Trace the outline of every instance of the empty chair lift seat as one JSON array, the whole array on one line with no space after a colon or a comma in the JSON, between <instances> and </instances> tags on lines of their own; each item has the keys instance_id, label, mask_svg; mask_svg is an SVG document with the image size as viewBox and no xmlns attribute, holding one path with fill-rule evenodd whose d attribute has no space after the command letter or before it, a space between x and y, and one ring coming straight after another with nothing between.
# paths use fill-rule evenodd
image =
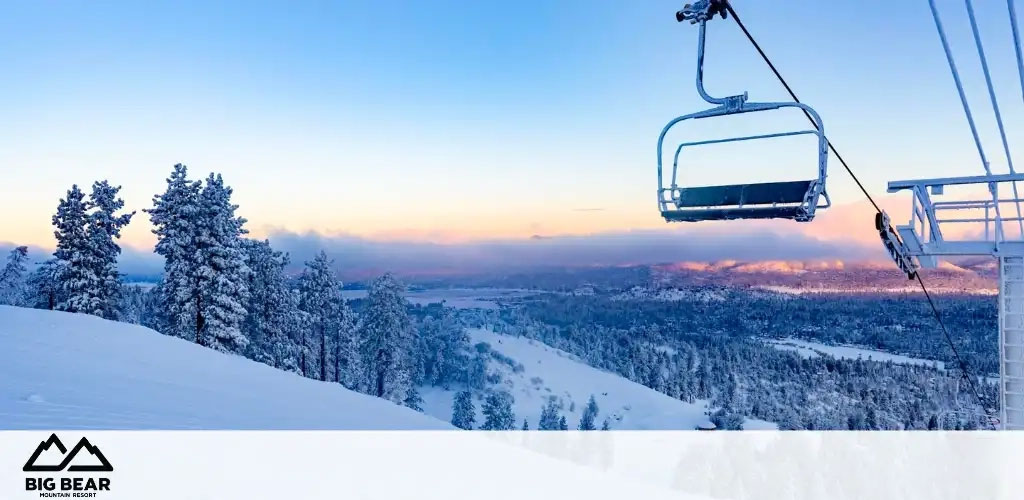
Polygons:
<instances>
[{"instance_id":1,"label":"empty chair lift seat","mask_svg":"<svg viewBox=\"0 0 1024 500\"><path fill-rule=\"evenodd\" d=\"M692 222L709 220L756 219L782 218L786 219L805 220L809 217L806 202L813 189L815 180L730 185L678 188L674 197L675 210L663 210L662 215L668 221Z\"/></svg>"}]
</instances>

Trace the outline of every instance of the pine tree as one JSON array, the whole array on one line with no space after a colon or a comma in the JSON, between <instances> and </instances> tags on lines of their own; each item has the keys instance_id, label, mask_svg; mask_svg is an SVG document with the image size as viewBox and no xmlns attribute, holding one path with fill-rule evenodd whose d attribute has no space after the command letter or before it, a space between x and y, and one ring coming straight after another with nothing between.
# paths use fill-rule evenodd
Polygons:
<instances>
[{"instance_id":1,"label":"pine tree","mask_svg":"<svg viewBox=\"0 0 1024 500\"><path fill-rule=\"evenodd\" d=\"M468 352L470 346L469 335L450 308L442 308L439 314L435 317L431 316L425 319L419 330L419 339L421 343L420 353L423 358L421 361L422 383L448 388L451 383L462 379L469 361Z\"/></svg>"},{"instance_id":2,"label":"pine tree","mask_svg":"<svg viewBox=\"0 0 1024 500\"><path fill-rule=\"evenodd\" d=\"M385 274L371 284L366 301L366 306L361 318L360 336L362 340L362 357L366 374L366 386L370 394L399 403L403 403L412 384L412 361L409 356L412 346L412 326L403 296L404 288L391 274Z\"/></svg>"},{"instance_id":3,"label":"pine tree","mask_svg":"<svg viewBox=\"0 0 1024 500\"><path fill-rule=\"evenodd\" d=\"M90 251L87 255L86 262L95 280L89 291L91 298L91 307L86 312L108 319L118 319L118 307L121 297L121 277L116 264L122 248L113 241L121 236L121 229L130 222L135 212L117 215L124 205L123 200L117 196L121 186L111 186L106 180L93 183L89 204L92 210L87 216L87 237Z\"/></svg>"},{"instance_id":4,"label":"pine tree","mask_svg":"<svg viewBox=\"0 0 1024 500\"><path fill-rule=\"evenodd\" d=\"M559 422L559 430L565 431L568 430L568 427L566 419L564 415L560 417Z\"/></svg>"},{"instance_id":5,"label":"pine tree","mask_svg":"<svg viewBox=\"0 0 1024 500\"><path fill-rule=\"evenodd\" d=\"M247 357L287 371L297 371L296 353L297 348L292 339L297 326L297 305L287 284L285 269L289 261L287 254L273 250L268 241L244 240L248 266L251 271L248 278L249 299L246 308L247 314L242 330L250 341L247 350Z\"/></svg>"},{"instance_id":6,"label":"pine tree","mask_svg":"<svg viewBox=\"0 0 1024 500\"><path fill-rule=\"evenodd\" d=\"M598 406L593 395L591 395L582 415L578 426L578 430L587 431L596 429L595 422L598 412Z\"/></svg>"},{"instance_id":7,"label":"pine tree","mask_svg":"<svg viewBox=\"0 0 1024 500\"><path fill-rule=\"evenodd\" d=\"M248 342L241 330L241 324L246 315L245 304L248 298L247 282L249 270L246 264L241 235L248 233L243 227L246 220L235 215L237 205L231 204L232 189L224 185L222 177L211 173L208 177L199 198L200 208L198 222L196 272L200 297L199 307L205 324L198 330L210 347L223 352L243 352Z\"/></svg>"},{"instance_id":8,"label":"pine tree","mask_svg":"<svg viewBox=\"0 0 1024 500\"><path fill-rule=\"evenodd\" d=\"M26 292L25 303L30 307L41 309L54 310L62 299L62 294L61 280L65 273L64 264L57 259L49 259L41 264L38 268L29 275L26 284Z\"/></svg>"},{"instance_id":9,"label":"pine tree","mask_svg":"<svg viewBox=\"0 0 1024 500\"><path fill-rule=\"evenodd\" d=\"M526 431L530 430L529 427L529 425L527 419L525 419L524 418L523 423L521 430Z\"/></svg>"},{"instance_id":10,"label":"pine tree","mask_svg":"<svg viewBox=\"0 0 1024 500\"><path fill-rule=\"evenodd\" d=\"M9 254L7 262L2 270L0 270L0 305L18 305L22 303L24 295L26 266L25 265L29 249L25 246L20 246L13 249Z\"/></svg>"},{"instance_id":11,"label":"pine tree","mask_svg":"<svg viewBox=\"0 0 1024 500\"><path fill-rule=\"evenodd\" d=\"M559 429L559 416L558 407L555 398L551 397L547 402L543 408L538 425L538 430L547 431Z\"/></svg>"},{"instance_id":12,"label":"pine tree","mask_svg":"<svg viewBox=\"0 0 1024 500\"><path fill-rule=\"evenodd\" d=\"M164 274L161 286L163 315L166 323L163 333L180 337L202 344L201 331L204 325L201 291L199 287L199 278L195 271L197 267L198 233L197 220L200 214L199 197L202 187L201 182L188 180L186 166L177 163L170 177L166 179L167 187L164 193L153 196L153 208L146 210L154 227L153 232L157 237L155 252L164 258Z\"/></svg>"},{"instance_id":13,"label":"pine tree","mask_svg":"<svg viewBox=\"0 0 1024 500\"><path fill-rule=\"evenodd\" d=\"M242 237L247 232L243 227L245 219L235 216L236 207L230 200L232 189L224 185L222 177L211 173L204 184L188 180L186 167L178 163L168 180L166 193L154 196L154 207L148 210L158 238L156 252L165 257L165 272L163 285L165 314L168 319L170 333L222 351L243 353L248 341L241 331L241 325L246 315L245 305L248 299L247 283L249 270L246 265Z\"/></svg>"},{"instance_id":14,"label":"pine tree","mask_svg":"<svg viewBox=\"0 0 1024 500\"><path fill-rule=\"evenodd\" d=\"M335 336L339 326L339 312L335 310L341 305L340 294L340 284L335 277L332 267L333 263L328 258L325 252L321 251L311 262L307 262L300 280L300 289L301 293L300 308L308 314L313 338L308 350L315 353L315 359L305 362L315 361L317 368L314 373L304 367L306 376L317 375L320 380L328 381L328 366L329 338Z\"/></svg>"},{"instance_id":15,"label":"pine tree","mask_svg":"<svg viewBox=\"0 0 1024 500\"><path fill-rule=\"evenodd\" d=\"M472 394L468 391L462 391L456 394L453 404L453 413L451 422L453 426L461 429L472 430L475 422L476 412L472 399Z\"/></svg>"},{"instance_id":16,"label":"pine tree","mask_svg":"<svg viewBox=\"0 0 1024 500\"><path fill-rule=\"evenodd\" d=\"M513 430L515 427L515 417L512 409L513 399L509 393L505 392L492 392L486 399L482 409L485 419L481 427L482 430Z\"/></svg>"},{"instance_id":17,"label":"pine tree","mask_svg":"<svg viewBox=\"0 0 1024 500\"><path fill-rule=\"evenodd\" d=\"M69 312L86 312L93 309L91 293L97 278L87 263L91 253L87 231L87 206L84 193L74 184L64 198L59 201L56 214L52 217L57 245L54 255L61 263L60 269L62 273L58 281L60 288L59 301L56 305L56 309Z\"/></svg>"},{"instance_id":18,"label":"pine tree","mask_svg":"<svg viewBox=\"0 0 1024 500\"><path fill-rule=\"evenodd\" d=\"M333 340L334 348L334 379L350 390L364 392L363 381L364 369L360 349L360 341L356 327L356 317L354 313L348 306L340 292L336 297L333 309L336 315Z\"/></svg>"},{"instance_id":19,"label":"pine tree","mask_svg":"<svg viewBox=\"0 0 1024 500\"><path fill-rule=\"evenodd\" d=\"M422 412L423 410L422 406L423 400L417 388L414 386L409 389L409 390L403 405L409 408L417 411Z\"/></svg>"},{"instance_id":20,"label":"pine tree","mask_svg":"<svg viewBox=\"0 0 1024 500\"><path fill-rule=\"evenodd\" d=\"M610 423L607 417L603 421L601 429L602 431L606 431L610 430Z\"/></svg>"}]
</instances>

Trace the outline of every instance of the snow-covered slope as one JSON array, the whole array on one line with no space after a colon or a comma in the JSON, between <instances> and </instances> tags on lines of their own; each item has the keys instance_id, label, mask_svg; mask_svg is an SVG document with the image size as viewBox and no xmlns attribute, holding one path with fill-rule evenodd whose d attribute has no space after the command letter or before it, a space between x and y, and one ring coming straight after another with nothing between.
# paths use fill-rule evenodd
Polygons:
<instances>
[{"instance_id":1,"label":"snow-covered slope","mask_svg":"<svg viewBox=\"0 0 1024 500\"><path fill-rule=\"evenodd\" d=\"M708 423L704 401L692 404L680 401L614 374L591 367L569 354L531 339L503 335L481 329L471 329L472 343L486 342L496 351L522 365L521 372L494 359L490 363L489 369L502 375L501 387L515 397L514 410L519 427L525 417L532 429L536 429L542 409L549 396L561 397L564 406L560 413L565 416L570 429L575 429L590 396L594 396L600 410L595 424L599 427L607 416L612 430L693 430L697 425ZM423 395L425 412L440 419L450 419L454 391L444 391L438 388L424 388ZM744 426L748 429L775 428L774 424L748 420ZM475 403L479 414L481 404L478 399ZM483 421L482 415L478 415L477 425Z\"/></svg>"},{"instance_id":2,"label":"snow-covered slope","mask_svg":"<svg viewBox=\"0 0 1024 500\"><path fill-rule=\"evenodd\" d=\"M451 427L445 422L380 399L348 391L337 384L306 379L237 356L227 355L139 326L113 322L85 315L0 306L0 429L345 429L446 429Z\"/></svg>"}]
</instances>

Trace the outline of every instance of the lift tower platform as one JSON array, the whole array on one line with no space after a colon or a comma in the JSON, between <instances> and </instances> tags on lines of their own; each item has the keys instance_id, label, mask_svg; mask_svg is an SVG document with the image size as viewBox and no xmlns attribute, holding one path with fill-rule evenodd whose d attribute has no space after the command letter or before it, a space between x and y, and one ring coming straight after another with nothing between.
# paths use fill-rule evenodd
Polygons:
<instances>
[{"instance_id":1,"label":"lift tower platform","mask_svg":"<svg viewBox=\"0 0 1024 500\"><path fill-rule=\"evenodd\" d=\"M1000 197L1000 187L1024 180L1024 174L1011 174L894 181L888 183L888 192L911 191L912 203L910 218L906 224L890 226L886 215L881 215L885 222L878 227L887 248L908 275L912 277L919 267L936 267L939 257L990 256L997 259L999 275L998 315L999 335L999 384L1000 404L999 425L1005 430L1024 430L1024 219L1017 211L1023 199L1015 195ZM947 188L964 190L969 196L953 201L938 201L934 199L946 194ZM900 237L892 238L893 231Z\"/></svg>"}]
</instances>

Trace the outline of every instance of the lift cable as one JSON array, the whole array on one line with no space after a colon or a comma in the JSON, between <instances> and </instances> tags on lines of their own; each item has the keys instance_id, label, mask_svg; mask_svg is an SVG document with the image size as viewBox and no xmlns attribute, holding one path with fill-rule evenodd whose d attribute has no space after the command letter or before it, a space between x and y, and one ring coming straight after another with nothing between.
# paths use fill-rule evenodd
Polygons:
<instances>
[{"instance_id":1,"label":"lift cable","mask_svg":"<svg viewBox=\"0 0 1024 500\"><path fill-rule=\"evenodd\" d=\"M985 415L993 426L996 419L991 413L989 406L975 384L968 365L956 347L939 311L919 273L917 273L916 277L947 343L951 349L958 364L963 377L967 380L972 392L984 411ZM735 11L730 2L726 1L725 8L729 14L795 102L800 102L795 93L765 52L747 29ZM835 148L829 140L828 147L840 162L862 192L878 213L882 213L881 209L849 166ZM804 113L814 126L818 126L805 110Z\"/></svg>"},{"instance_id":2,"label":"lift cable","mask_svg":"<svg viewBox=\"0 0 1024 500\"><path fill-rule=\"evenodd\" d=\"M985 79L989 96L1000 135L1010 174L1016 174L1000 110L994 89L993 83L983 46L976 18L971 0L965 0L965 4ZM1019 200L1016 204L1017 218L1022 237L1024 237L1024 221ZM1017 183L1015 180L1012 184L1014 199L1020 200ZM937 14L934 10L934 0L930 0L937 21Z\"/></svg>"},{"instance_id":3,"label":"lift cable","mask_svg":"<svg viewBox=\"0 0 1024 500\"><path fill-rule=\"evenodd\" d=\"M1014 5L1014 0L1007 0L1008 13L1010 21L1018 70L1021 85L1022 97L1024 99L1024 54L1022 54L1021 38L1018 26L1016 11Z\"/></svg>"}]
</instances>

